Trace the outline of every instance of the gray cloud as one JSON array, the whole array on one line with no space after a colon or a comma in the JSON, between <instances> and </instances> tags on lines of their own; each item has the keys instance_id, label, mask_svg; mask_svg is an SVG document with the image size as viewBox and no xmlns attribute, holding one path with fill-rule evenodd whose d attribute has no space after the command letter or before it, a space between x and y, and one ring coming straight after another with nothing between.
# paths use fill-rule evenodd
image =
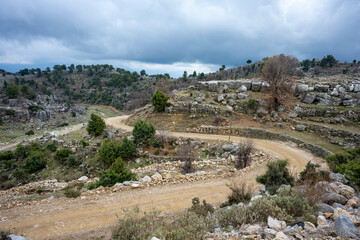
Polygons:
<instances>
[{"instance_id":1,"label":"gray cloud","mask_svg":"<svg viewBox=\"0 0 360 240\"><path fill-rule=\"evenodd\" d=\"M278 0L274 1L264 0L243 1L235 0L216 1L196 0L157 0L153 1L147 0L109 0L97 1L93 0L61 1L36 0L32 1L24 0L1 1L0 18L0 65L9 64L82 63L121 63L125 67L133 67L137 70L143 66L156 71L156 67L167 67L174 72L180 72L188 63L189 71L200 69L209 71L214 70L221 64L232 65L244 64L249 58L254 60L280 53L291 54L301 59L315 57L320 58L329 53L342 60L350 61L360 57L360 29L358 25L360 21L360 2L356 0Z\"/></svg>"}]
</instances>

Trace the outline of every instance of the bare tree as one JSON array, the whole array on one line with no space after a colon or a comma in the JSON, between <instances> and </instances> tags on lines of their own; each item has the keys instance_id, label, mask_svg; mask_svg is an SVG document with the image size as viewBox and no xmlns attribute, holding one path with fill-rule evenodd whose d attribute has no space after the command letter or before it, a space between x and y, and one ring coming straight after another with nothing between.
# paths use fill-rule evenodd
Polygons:
<instances>
[{"instance_id":1,"label":"bare tree","mask_svg":"<svg viewBox=\"0 0 360 240\"><path fill-rule=\"evenodd\" d=\"M191 148L190 144L179 146L178 155L179 160L183 162L182 169L182 173L187 174L185 173L190 173L195 171L193 164L193 160L195 159L195 155Z\"/></svg>"},{"instance_id":2,"label":"bare tree","mask_svg":"<svg viewBox=\"0 0 360 240\"><path fill-rule=\"evenodd\" d=\"M251 154L254 149L253 141L249 139L246 142L242 143L239 144L238 157L235 167L238 169L242 169L250 165L252 160L251 155Z\"/></svg>"},{"instance_id":3,"label":"bare tree","mask_svg":"<svg viewBox=\"0 0 360 240\"><path fill-rule=\"evenodd\" d=\"M293 91L294 77L298 71L297 68L299 65L298 59L294 57L282 55L277 55L270 58L265 62L261 70L261 74L266 82L270 85L270 90L275 110L279 107L280 103L287 99L291 95Z\"/></svg>"}]
</instances>

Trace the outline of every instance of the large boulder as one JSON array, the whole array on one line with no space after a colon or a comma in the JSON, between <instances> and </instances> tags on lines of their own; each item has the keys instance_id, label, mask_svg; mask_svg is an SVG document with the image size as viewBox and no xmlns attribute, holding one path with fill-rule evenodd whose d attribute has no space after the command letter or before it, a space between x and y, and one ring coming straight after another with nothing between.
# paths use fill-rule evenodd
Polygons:
<instances>
[{"instance_id":1,"label":"large boulder","mask_svg":"<svg viewBox=\"0 0 360 240\"><path fill-rule=\"evenodd\" d=\"M316 97L316 94L308 92L308 94L307 92L302 100L302 102L307 104L311 104L315 101Z\"/></svg>"},{"instance_id":2,"label":"large boulder","mask_svg":"<svg viewBox=\"0 0 360 240\"><path fill-rule=\"evenodd\" d=\"M334 213L334 208L329 205L325 203L321 203L317 204L321 207L321 212L326 213Z\"/></svg>"},{"instance_id":3,"label":"large boulder","mask_svg":"<svg viewBox=\"0 0 360 240\"><path fill-rule=\"evenodd\" d=\"M337 235L341 238L345 238L360 239L360 231L354 225L346 216L342 215L341 215L335 220L334 225L335 231Z\"/></svg>"},{"instance_id":4,"label":"large boulder","mask_svg":"<svg viewBox=\"0 0 360 240\"><path fill-rule=\"evenodd\" d=\"M252 82L252 85L251 90L254 92L259 92L261 90L262 86L262 82L260 81L256 81Z\"/></svg>"},{"instance_id":5,"label":"large boulder","mask_svg":"<svg viewBox=\"0 0 360 240\"><path fill-rule=\"evenodd\" d=\"M47 121L48 119L48 117L46 111L42 110L40 112L39 110L36 114L36 118L42 122Z\"/></svg>"},{"instance_id":6,"label":"large boulder","mask_svg":"<svg viewBox=\"0 0 360 240\"><path fill-rule=\"evenodd\" d=\"M329 90L329 85L325 85L315 84L314 89L314 91L321 92L328 92Z\"/></svg>"},{"instance_id":7,"label":"large boulder","mask_svg":"<svg viewBox=\"0 0 360 240\"><path fill-rule=\"evenodd\" d=\"M222 149L226 152L228 152L232 150L235 146L232 144L224 144L222 147Z\"/></svg>"},{"instance_id":8,"label":"large boulder","mask_svg":"<svg viewBox=\"0 0 360 240\"><path fill-rule=\"evenodd\" d=\"M248 98L248 96L246 94L242 93L238 93L238 99L240 99L240 100Z\"/></svg>"},{"instance_id":9,"label":"large boulder","mask_svg":"<svg viewBox=\"0 0 360 240\"><path fill-rule=\"evenodd\" d=\"M245 92L247 91L247 87L245 85L241 85L243 86L240 86L237 90L238 93Z\"/></svg>"},{"instance_id":10,"label":"large boulder","mask_svg":"<svg viewBox=\"0 0 360 240\"><path fill-rule=\"evenodd\" d=\"M346 204L348 199L343 196L339 194L335 193L327 193L322 196L322 201L325 203L331 204L335 202L338 203L342 204Z\"/></svg>"},{"instance_id":11,"label":"large boulder","mask_svg":"<svg viewBox=\"0 0 360 240\"><path fill-rule=\"evenodd\" d=\"M309 90L309 86L306 84L302 84L298 85L296 89L296 93L299 94L306 92L310 91Z\"/></svg>"}]
</instances>

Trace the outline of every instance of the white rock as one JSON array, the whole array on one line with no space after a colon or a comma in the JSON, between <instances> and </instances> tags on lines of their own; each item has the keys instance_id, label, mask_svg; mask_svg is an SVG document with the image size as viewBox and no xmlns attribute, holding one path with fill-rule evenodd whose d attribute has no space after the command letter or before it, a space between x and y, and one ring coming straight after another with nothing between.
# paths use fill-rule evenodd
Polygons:
<instances>
[{"instance_id":1,"label":"white rock","mask_svg":"<svg viewBox=\"0 0 360 240\"><path fill-rule=\"evenodd\" d=\"M151 177L147 176L144 176L144 177L139 180L139 181L144 183L145 182L151 183L150 182L152 181Z\"/></svg>"},{"instance_id":2,"label":"white rock","mask_svg":"<svg viewBox=\"0 0 360 240\"><path fill-rule=\"evenodd\" d=\"M271 217L272 216L268 216L267 222L269 227L269 228L274 229L278 231L280 231L286 228L286 223L284 221L280 221Z\"/></svg>"},{"instance_id":3,"label":"white rock","mask_svg":"<svg viewBox=\"0 0 360 240\"><path fill-rule=\"evenodd\" d=\"M151 177L155 182L163 180L162 179L162 178L161 174L157 172L158 173L156 173Z\"/></svg>"},{"instance_id":4,"label":"white rock","mask_svg":"<svg viewBox=\"0 0 360 240\"><path fill-rule=\"evenodd\" d=\"M141 186L139 184L135 183L130 185L132 186L130 187L135 188L139 188Z\"/></svg>"},{"instance_id":5,"label":"white rock","mask_svg":"<svg viewBox=\"0 0 360 240\"><path fill-rule=\"evenodd\" d=\"M289 238L281 231L277 233L274 239L275 240L288 240Z\"/></svg>"},{"instance_id":6,"label":"white rock","mask_svg":"<svg viewBox=\"0 0 360 240\"><path fill-rule=\"evenodd\" d=\"M159 238L153 237L152 236L151 240L161 240Z\"/></svg>"},{"instance_id":7,"label":"white rock","mask_svg":"<svg viewBox=\"0 0 360 240\"><path fill-rule=\"evenodd\" d=\"M80 181L84 182L88 180L89 178L87 176L83 176L79 178L78 181Z\"/></svg>"}]
</instances>

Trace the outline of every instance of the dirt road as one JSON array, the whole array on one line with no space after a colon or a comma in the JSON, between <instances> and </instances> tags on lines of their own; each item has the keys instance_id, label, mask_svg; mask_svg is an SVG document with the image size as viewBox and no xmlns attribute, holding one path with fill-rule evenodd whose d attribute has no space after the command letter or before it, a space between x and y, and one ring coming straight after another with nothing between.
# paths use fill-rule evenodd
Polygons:
<instances>
[{"instance_id":1,"label":"dirt road","mask_svg":"<svg viewBox=\"0 0 360 240\"><path fill-rule=\"evenodd\" d=\"M116 221L116 215L121 215L121 208L127 208L138 206L144 209L156 208L165 212L175 212L190 207L192 198L196 196L211 203L217 203L226 199L229 190L226 185L229 181L226 179L215 179L211 180L165 186L158 186L145 189L140 189L115 193L83 197L76 199L68 199L62 198L42 201L35 205L29 206L21 206L6 210L0 211L0 229L9 229L18 234L23 234L31 239L55 239L76 233L89 231L95 228L108 226ZM301 171L309 160L317 163L324 164L324 160L313 156L305 151L292 147L280 142L254 139L254 143L255 147L277 158L285 158L289 159L291 167L297 171ZM228 140L228 136L218 135L210 135L190 133L173 132L168 134L174 136L189 137L201 139L222 140ZM256 185L255 177L265 172L265 168L257 168L252 171L240 176L241 180L251 185ZM106 124L129 131L133 129L120 121L126 120L127 116L121 116L106 119ZM231 136L231 141L243 141L245 138L235 137Z\"/></svg>"}]
</instances>

